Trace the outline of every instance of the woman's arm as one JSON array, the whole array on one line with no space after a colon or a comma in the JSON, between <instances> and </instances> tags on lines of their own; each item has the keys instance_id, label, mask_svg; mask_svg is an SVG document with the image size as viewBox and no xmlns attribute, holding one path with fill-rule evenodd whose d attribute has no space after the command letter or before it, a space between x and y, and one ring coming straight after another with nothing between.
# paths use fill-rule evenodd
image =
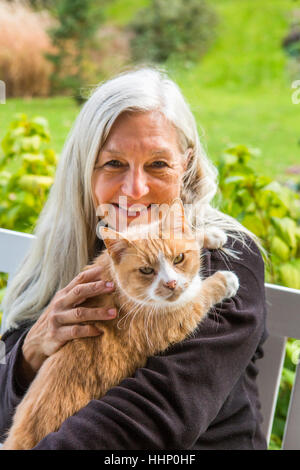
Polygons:
<instances>
[{"instance_id":1,"label":"woman's arm","mask_svg":"<svg viewBox=\"0 0 300 470\"><path fill-rule=\"evenodd\" d=\"M92 325L80 325L87 320L112 319L115 315L109 315L108 308L97 308L73 307L81 304L87 298L104 293L110 293L115 288L111 285L107 286L105 280L101 280L101 267L95 266L79 274L64 288L57 292L45 310L35 322L26 322L17 329L6 332L1 340L5 342L6 353L5 364L0 364L0 440L2 440L12 421L12 417L16 407L20 402L43 362L49 356L55 352L68 341L75 338L100 335L101 331Z\"/></svg>"},{"instance_id":2,"label":"woman's arm","mask_svg":"<svg viewBox=\"0 0 300 470\"><path fill-rule=\"evenodd\" d=\"M236 243L233 249L242 251L242 258L238 261L224 261L224 255L217 251L205 252L206 275L210 274L219 269L231 269L238 275L240 282L240 289L234 298L225 301L211 312L200 325L195 336L173 346L164 354L149 358L145 367L138 369L133 377L124 379L119 386L113 387L101 400L93 400L85 407L64 422L59 431L47 435L34 449L103 449L107 450L154 449L188 449L193 447L199 438L216 418L232 390L243 374L254 356L265 330L264 265L256 247L252 244L253 254ZM255 419L248 426L256 426Z\"/></svg>"},{"instance_id":3,"label":"woman's arm","mask_svg":"<svg viewBox=\"0 0 300 470\"><path fill-rule=\"evenodd\" d=\"M4 435L10 426L15 407L20 403L28 387L29 383L20 373L20 365L22 357L22 348L25 337L30 327L27 323L23 323L18 329L5 333L1 339L5 345L5 360L0 365L0 442L4 440Z\"/></svg>"}]
</instances>

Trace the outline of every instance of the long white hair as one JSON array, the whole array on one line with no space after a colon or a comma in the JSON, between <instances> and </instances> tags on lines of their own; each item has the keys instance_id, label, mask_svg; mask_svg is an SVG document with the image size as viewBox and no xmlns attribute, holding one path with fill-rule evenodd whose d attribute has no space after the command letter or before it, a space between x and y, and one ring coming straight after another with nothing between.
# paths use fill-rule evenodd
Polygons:
<instances>
[{"instance_id":1,"label":"long white hair","mask_svg":"<svg viewBox=\"0 0 300 470\"><path fill-rule=\"evenodd\" d=\"M228 232L232 232L243 240L246 233L257 242L257 238L235 220L212 207L211 202L217 190L217 170L208 158L200 141L195 120L179 88L161 68L141 67L129 70L101 84L96 88L82 108L69 134L59 159L55 180L46 203L39 217L34 232L35 238L28 253L8 287L2 305L4 312L2 332L11 327L17 327L19 323L25 320L36 320L52 299L56 291L66 286L83 268L92 259L96 240L96 228L98 220L93 202L92 185L92 174L97 156L108 135L113 124L120 114L126 111L141 112L159 110L176 127L182 152L192 149L192 154L183 181L181 196L182 201L191 208L187 213L188 220L195 228L195 220L199 221L199 217L194 217L201 211L205 225L212 225Z\"/></svg>"}]
</instances>

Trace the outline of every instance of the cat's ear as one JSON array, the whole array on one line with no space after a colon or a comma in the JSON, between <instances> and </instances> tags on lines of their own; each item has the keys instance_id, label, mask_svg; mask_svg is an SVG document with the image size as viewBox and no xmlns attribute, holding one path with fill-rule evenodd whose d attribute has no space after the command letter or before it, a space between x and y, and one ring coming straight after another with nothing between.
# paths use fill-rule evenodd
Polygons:
<instances>
[{"instance_id":1,"label":"cat's ear","mask_svg":"<svg viewBox=\"0 0 300 470\"><path fill-rule=\"evenodd\" d=\"M107 227L100 227L100 233L104 243L111 257L116 264L119 264L122 256L128 247L130 242L124 237L123 237L121 233Z\"/></svg>"}]
</instances>

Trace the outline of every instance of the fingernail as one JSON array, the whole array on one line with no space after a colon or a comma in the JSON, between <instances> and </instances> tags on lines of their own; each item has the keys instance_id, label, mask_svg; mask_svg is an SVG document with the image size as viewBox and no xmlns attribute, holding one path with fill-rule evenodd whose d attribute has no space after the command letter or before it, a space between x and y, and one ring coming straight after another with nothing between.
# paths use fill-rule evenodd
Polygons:
<instances>
[{"instance_id":1,"label":"fingernail","mask_svg":"<svg viewBox=\"0 0 300 470\"><path fill-rule=\"evenodd\" d=\"M110 316L115 316L116 314L116 309L112 308L114 309L110 309L109 308L108 313Z\"/></svg>"},{"instance_id":2,"label":"fingernail","mask_svg":"<svg viewBox=\"0 0 300 470\"><path fill-rule=\"evenodd\" d=\"M106 282L106 287L113 287L114 285L114 283L112 282Z\"/></svg>"}]
</instances>

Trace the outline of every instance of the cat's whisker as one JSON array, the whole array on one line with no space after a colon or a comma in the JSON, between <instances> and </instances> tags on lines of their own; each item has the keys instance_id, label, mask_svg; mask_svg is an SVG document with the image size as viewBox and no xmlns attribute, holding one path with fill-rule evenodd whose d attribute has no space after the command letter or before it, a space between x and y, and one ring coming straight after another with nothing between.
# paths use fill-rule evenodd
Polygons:
<instances>
[{"instance_id":1,"label":"cat's whisker","mask_svg":"<svg viewBox=\"0 0 300 470\"><path fill-rule=\"evenodd\" d=\"M136 308L134 307L126 313L118 322L118 326L120 326L119 330L120 328L121 330L121 324L124 320L124 327L126 327L126 322L131 314L136 311L135 310Z\"/></svg>"}]
</instances>

